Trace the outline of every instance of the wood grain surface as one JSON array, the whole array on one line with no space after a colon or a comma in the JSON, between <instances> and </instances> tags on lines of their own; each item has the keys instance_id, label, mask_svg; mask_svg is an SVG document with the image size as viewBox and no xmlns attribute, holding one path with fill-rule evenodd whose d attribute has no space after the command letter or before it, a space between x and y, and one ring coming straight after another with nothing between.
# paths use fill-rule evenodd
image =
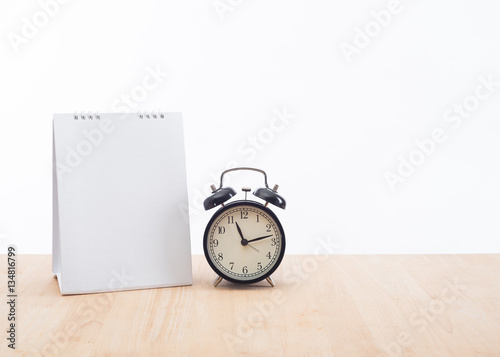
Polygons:
<instances>
[{"instance_id":1,"label":"wood grain surface","mask_svg":"<svg viewBox=\"0 0 500 357\"><path fill-rule=\"evenodd\" d=\"M277 286L272 288L264 282L252 286L236 285L224 281L216 289L212 285L215 276L202 256L193 257L193 286L61 297L56 280L51 276L51 257L47 255L23 255L18 257L17 343L15 352L7 347L7 258L3 254L0 284L4 302L0 306L0 327L4 335L1 339L0 355L43 356L270 356L500 356L500 255L372 255L286 256L274 277Z\"/></svg>"}]
</instances>

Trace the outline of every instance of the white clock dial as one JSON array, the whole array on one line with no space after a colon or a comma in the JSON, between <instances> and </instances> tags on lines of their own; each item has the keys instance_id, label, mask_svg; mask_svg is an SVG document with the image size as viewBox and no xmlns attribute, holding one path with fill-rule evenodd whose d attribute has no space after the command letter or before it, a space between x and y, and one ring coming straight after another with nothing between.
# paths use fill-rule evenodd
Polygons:
<instances>
[{"instance_id":1,"label":"white clock dial","mask_svg":"<svg viewBox=\"0 0 500 357\"><path fill-rule=\"evenodd\" d=\"M244 201L240 203L229 205L214 217L211 224L207 228L205 240L205 250L210 260L212 268L227 278L243 282L256 281L268 276L281 261L284 251L284 239L281 226L271 211L258 204L250 204Z\"/></svg>"}]
</instances>

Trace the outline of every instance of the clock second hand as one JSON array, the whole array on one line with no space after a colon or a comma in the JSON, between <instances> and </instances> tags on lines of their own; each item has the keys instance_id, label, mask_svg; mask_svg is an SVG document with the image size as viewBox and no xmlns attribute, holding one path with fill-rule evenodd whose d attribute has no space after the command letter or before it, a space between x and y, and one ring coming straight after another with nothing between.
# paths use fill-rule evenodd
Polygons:
<instances>
[{"instance_id":1,"label":"clock second hand","mask_svg":"<svg viewBox=\"0 0 500 357\"><path fill-rule=\"evenodd\" d=\"M246 245L248 246L256 251L260 253L260 251L251 245L249 244Z\"/></svg>"}]
</instances>

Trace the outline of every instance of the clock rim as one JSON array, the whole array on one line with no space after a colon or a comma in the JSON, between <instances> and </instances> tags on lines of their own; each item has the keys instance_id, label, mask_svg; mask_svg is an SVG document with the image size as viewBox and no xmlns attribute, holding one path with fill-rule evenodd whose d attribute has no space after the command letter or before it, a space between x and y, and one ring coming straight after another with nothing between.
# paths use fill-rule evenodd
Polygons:
<instances>
[{"instance_id":1,"label":"clock rim","mask_svg":"<svg viewBox=\"0 0 500 357\"><path fill-rule=\"evenodd\" d=\"M245 284L250 284L259 282L267 278L274 273L281 263L284 256L286 245L285 233L280 221L274 212L264 205L256 201L242 200L238 200L223 206L214 213L207 225L204 233L203 242L204 255L212 270L218 275L224 279L234 283ZM250 280L239 280L233 277L228 276L217 268L210 258L207 245L209 230L212 224L216 219L219 216L226 211L236 206L245 206L243 205L252 206L261 209L275 221L282 238L282 248L274 266L265 274L263 276Z\"/></svg>"}]
</instances>

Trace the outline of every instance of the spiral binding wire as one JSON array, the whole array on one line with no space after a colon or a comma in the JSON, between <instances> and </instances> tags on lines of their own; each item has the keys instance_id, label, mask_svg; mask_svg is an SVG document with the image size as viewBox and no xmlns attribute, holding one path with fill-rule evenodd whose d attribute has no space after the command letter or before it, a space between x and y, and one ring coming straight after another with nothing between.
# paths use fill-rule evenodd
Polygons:
<instances>
[{"instance_id":1,"label":"spiral binding wire","mask_svg":"<svg viewBox=\"0 0 500 357\"><path fill-rule=\"evenodd\" d=\"M100 120L101 118L101 117L100 113L96 112L89 112L85 113L83 112L79 113L75 112L73 114L73 119L76 120Z\"/></svg>"},{"instance_id":2,"label":"spiral binding wire","mask_svg":"<svg viewBox=\"0 0 500 357\"><path fill-rule=\"evenodd\" d=\"M76 120L100 120L102 115L98 112L74 112L73 115L73 119ZM165 117L165 113L158 111L153 111L149 112L139 112L136 114L139 119L164 119Z\"/></svg>"},{"instance_id":3,"label":"spiral binding wire","mask_svg":"<svg viewBox=\"0 0 500 357\"><path fill-rule=\"evenodd\" d=\"M158 112L150 111L152 112L147 112L137 113L138 117L141 119L161 119L165 118L165 114L159 111Z\"/></svg>"}]
</instances>

